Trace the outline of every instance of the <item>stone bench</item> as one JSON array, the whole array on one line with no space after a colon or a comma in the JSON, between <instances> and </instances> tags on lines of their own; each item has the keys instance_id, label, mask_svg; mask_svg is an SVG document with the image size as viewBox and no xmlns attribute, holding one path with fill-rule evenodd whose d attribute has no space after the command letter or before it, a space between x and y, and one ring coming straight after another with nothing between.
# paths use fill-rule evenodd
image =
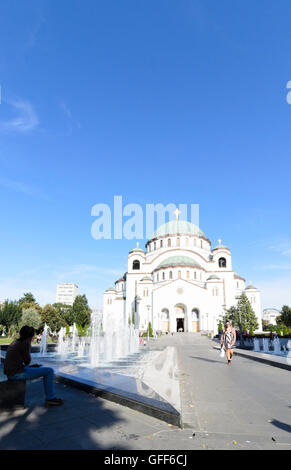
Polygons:
<instances>
[{"instance_id":1,"label":"stone bench","mask_svg":"<svg viewBox=\"0 0 291 470\"><path fill-rule=\"evenodd\" d=\"M0 383L0 411L10 410L17 409L23 409L24 407L25 400L26 380L16 380L14 381L6 380Z\"/></svg>"}]
</instances>

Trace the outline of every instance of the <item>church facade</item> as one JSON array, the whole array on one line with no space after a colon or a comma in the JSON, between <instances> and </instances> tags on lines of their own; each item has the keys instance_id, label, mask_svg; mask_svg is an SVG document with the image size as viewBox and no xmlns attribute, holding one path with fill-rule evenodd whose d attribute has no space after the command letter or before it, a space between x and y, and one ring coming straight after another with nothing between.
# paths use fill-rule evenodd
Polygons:
<instances>
[{"instance_id":1,"label":"church facade","mask_svg":"<svg viewBox=\"0 0 291 470\"><path fill-rule=\"evenodd\" d=\"M138 246L128 253L128 270L123 277L117 280L114 287L107 289L104 294L103 319L115 317L119 321L125 321L134 322L136 328L142 331L147 330L150 321L154 330L165 332L185 331L190 332L207 331L217 334L219 321L226 309L237 304L238 297L244 292L247 296L257 317L260 330L262 326L261 317L261 304L260 293L252 284L246 287L244 278L232 270L232 258L231 251L219 241L218 245L211 249L211 242L199 228L188 221L176 220L167 223L158 228L147 242L144 250Z\"/></svg>"}]
</instances>

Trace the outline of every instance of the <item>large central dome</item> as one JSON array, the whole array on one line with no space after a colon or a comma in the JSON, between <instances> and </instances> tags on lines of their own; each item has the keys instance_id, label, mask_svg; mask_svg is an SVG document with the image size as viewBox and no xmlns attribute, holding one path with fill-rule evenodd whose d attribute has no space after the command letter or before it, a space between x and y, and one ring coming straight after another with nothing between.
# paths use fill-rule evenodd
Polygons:
<instances>
[{"instance_id":1,"label":"large central dome","mask_svg":"<svg viewBox=\"0 0 291 470\"><path fill-rule=\"evenodd\" d=\"M187 221L183 220L173 220L175 221L170 221L160 226L152 235L150 239L152 239L169 235L179 235L177 234L192 235L205 236L203 232L199 228L199 227Z\"/></svg>"}]
</instances>

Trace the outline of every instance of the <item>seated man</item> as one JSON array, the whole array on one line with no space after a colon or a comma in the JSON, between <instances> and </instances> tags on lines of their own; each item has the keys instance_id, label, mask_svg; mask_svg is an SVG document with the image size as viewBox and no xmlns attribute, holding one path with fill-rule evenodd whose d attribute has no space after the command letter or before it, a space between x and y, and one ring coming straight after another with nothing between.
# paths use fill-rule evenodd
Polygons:
<instances>
[{"instance_id":1,"label":"seated man","mask_svg":"<svg viewBox=\"0 0 291 470\"><path fill-rule=\"evenodd\" d=\"M20 331L20 338L16 340L8 347L4 363L4 372L7 376L9 380L32 380L36 378L43 377L44 389L46 397L45 405L63 405L63 400L55 397L54 384L54 372L52 368L44 367L35 365L29 366L31 359L30 353L31 347L31 343L35 334L34 328L27 326L23 326Z\"/></svg>"}]
</instances>

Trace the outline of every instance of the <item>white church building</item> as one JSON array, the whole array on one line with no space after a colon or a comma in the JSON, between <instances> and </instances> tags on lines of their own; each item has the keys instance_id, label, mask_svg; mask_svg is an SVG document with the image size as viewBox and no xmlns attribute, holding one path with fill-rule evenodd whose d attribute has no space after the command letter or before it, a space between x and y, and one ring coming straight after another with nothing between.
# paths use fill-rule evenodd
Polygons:
<instances>
[{"instance_id":1,"label":"white church building","mask_svg":"<svg viewBox=\"0 0 291 470\"><path fill-rule=\"evenodd\" d=\"M169 222L159 227L147 242L144 250L138 246L128 253L128 270L123 277L115 281L115 288L111 287L104 292L103 320L114 318L118 321L134 321L135 327L142 331L147 330L150 321L154 330L165 332L175 332L179 330L190 332L207 331L217 333L219 320L228 308L237 304L238 297L244 292L247 296L257 317L260 329L262 329L260 292L252 285L245 286L245 279L232 269L232 257L230 249L221 244L221 239L216 247L211 248L211 242L197 226L187 221L179 220L177 215L177 220Z\"/></svg>"}]
</instances>

